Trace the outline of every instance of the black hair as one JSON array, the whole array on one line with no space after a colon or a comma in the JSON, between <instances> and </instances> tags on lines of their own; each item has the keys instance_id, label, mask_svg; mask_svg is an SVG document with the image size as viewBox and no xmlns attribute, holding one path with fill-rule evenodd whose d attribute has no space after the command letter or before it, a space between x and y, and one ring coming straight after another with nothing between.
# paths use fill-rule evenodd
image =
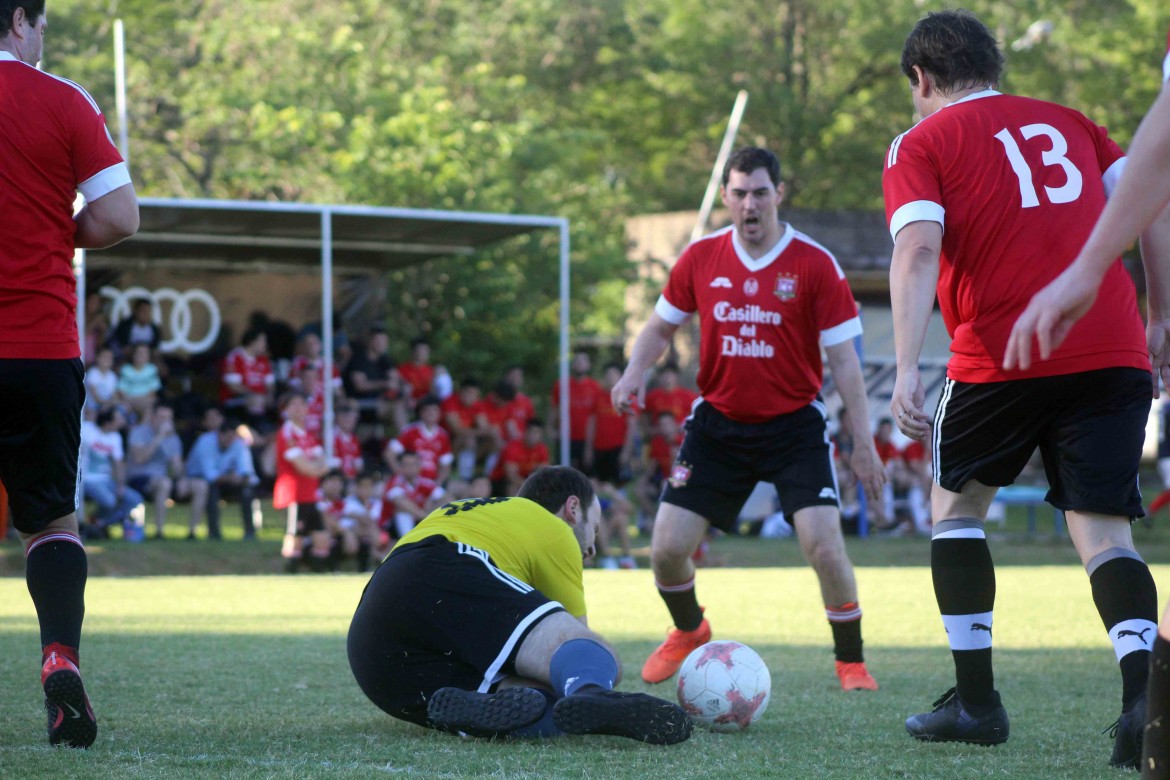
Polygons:
<instances>
[{"instance_id":1,"label":"black hair","mask_svg":"<svg viewBox=\"0 0 1170 780\"><path fill-rule=\"evenodd\" d=\"M245 331L241 340L242 345L247 346L252 344L261 336L265 335L263 328L257 327L252 327Z\"/></svg>"},{"instance_id":2,"label":"black hair","mask_svg":"<svg viewBox=\"0 0 1170 780\"><path fill-rule=\"evenodd\" d=\"M510 402L514 400L516 396L516 389L511 383L501 379L495 386L494 393L499 399L505 402Z\"/></svg>"},{"instance_id":3,"label":"black hair","mask_svg":"<svg viewBox=\"0 0 1170 780\"><path fill-rule=\"evenodd\" d=\"M425 407L430 406L441 407L441 401L435 394L428 394L419 399L416 405L416 410L420 412Z\"/></svg>"},{"instance_id":4,"label":"black hair","mask_svg":"<svg viewBox=\"0 0 1170 780\"><path fill-rule=\"evenodd\" d=\"M118 411L116 407L110 406L101 409L96 416L95 422L98 427L102 426L113 420L115 415Z\"/></svg>"},{"instance_id":5,"label":"black hair","mask_svg":"<svg viewBox=\"0 0 1170 780\"><path fill-rule=\"evenodd\" d=\"M568 497L575 496L583 503L583 512L592 504L595 494L589 478L576 469L568 466L547 466L538 469L527 478L518 491L517 496L533 501L554 514L562 508Z\"/></svg>"},{"instance_id":6,"label":"black hair","mask_svg":"<svg viewBox=\"0 0 1170 780\"><path fill-rule=\"evenodd\" d=\"M756 147L745 147L735 151L725 164L722 175L722 183L725 187L729 183L730 174L733 170L746 174L750 174L757 169L765 168L773 185L779 186L781 179L781 167L778 158L770 151Z\"/></svg>"},{"instance_id":7,"label":"black hair","mask_svg":"<svg viewBox=\"0 0 1170 780\"><path fill-rule=\"evenodd\" d=\"M527 428L540 427L544 427L544 422L542 418L538 417L533 417L528 420L525 427Z\"/></svg>"},{"instance_id":8,"label":"black hair","mask_svg":"<svg viewBox=\"0 0 1170 780\"><path fill-rule=\"evenodd\" d=\"M993 33L970 12L963 10L932 12L917 23L906 39L901 56L901 68L913 87L918 85L918 79L912 68L918 66L932 77L936 90L944 95L960 90L985 85L992 87L997 85L1003 71L1005 60Z\"/></svg>"}]
</instances>

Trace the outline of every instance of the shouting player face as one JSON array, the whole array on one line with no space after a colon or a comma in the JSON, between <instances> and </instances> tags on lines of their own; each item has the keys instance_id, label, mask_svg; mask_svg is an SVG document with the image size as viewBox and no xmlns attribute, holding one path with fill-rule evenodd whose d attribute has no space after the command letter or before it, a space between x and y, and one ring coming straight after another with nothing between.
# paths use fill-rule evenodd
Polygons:
<instances>
[{"instance_id":1,"label":"shouting player face","mask_svg":"<svg viewBox=\"0 0 1170 780\"><path fill-rule=\"evenodd\" d=\"M738 238L747 247L768 250L780 239L780 231L777 210L783 198L783 183L773 184L766 169L761 167L747 173L736 170L730 171L728 182L722 189L723 202L730 212Z\"/></svg>"}]
</instances>

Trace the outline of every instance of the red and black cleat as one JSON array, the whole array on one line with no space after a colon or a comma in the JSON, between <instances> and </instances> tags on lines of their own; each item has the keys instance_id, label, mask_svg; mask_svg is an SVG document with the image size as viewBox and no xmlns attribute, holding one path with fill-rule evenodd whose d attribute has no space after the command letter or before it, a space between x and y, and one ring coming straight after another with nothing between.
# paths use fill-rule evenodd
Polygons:
<instances>
[{"instance_id":1,"label":"red and black cleat","mask_svg":"<svg viewBox=\"0 0 1170 780\"><path fill-rule=\"evenodd\" d=\"M42 667L41 680L45 695L49 741L51 745L64 745L76 748L89 748L95 740L97 733L97 723L77 666L58 652L54 651L48 654Z\"/></svg>"}]
</instances>

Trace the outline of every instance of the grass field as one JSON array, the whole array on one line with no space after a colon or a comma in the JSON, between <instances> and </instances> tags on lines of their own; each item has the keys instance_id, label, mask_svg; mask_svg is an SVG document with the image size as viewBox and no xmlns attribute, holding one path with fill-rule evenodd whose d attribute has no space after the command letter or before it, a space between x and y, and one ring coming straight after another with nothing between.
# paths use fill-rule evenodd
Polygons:
<instances>
[{"instance_id":1,"label":"grass field","mask_svg":"<svg viewBox=\"0 0 1170 780\"><path fill-rule=\"evenodd\" d=\"M688 743L665 749L613 738L576 737L542 743L507 744L460 740L389 719L364 699L350 676L345 654L346 627L366 578L357 575L104 577L90 579L82 666L102 729L90 752L48 749L40 700L35 616L21 578L0 579L0 777L286 778L323 777L511 778L968 778L1088 778L1124 776L1106 767L1112 740L1100 733L1117 715L1119 692L1116 665L1079 565L1020 565L1000 567L996 627L997 682L1013 720L1012 740L998 748L918 744L903 733L902 718L929 705L951 682L950 661L933 600L927 567L859 567L869 663L883 690L848 694L837 690L827 629L812 572L799 567L703 570L698 589L718 637L739 639L759 650L773 672L773 699L763 719L744 735L697 733ZM613 640L628 664L624 689L647 689L636 676L640 663L670 622L646 571L587 571L586 584L592 626ZM731 556L762 544L728 539L736 545L716 547ZM888 542L904 558L925 542ZM1153 567L1164 592L1170 585L1170 565ZM161 555L164 542L146 546L143 555ZM672 698L672 684L651 689Z\"/></svg>"}]
</instances>

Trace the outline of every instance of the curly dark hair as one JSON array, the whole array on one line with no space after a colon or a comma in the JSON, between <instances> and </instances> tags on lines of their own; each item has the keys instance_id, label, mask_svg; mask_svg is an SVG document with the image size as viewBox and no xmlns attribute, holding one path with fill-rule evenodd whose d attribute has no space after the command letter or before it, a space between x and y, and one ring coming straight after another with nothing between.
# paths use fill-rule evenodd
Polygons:
<instances>
[{"instance_id":1,"label":"curly dark hair","mask_svg":"<svg viewBox=\"0 0 1170 780\"><path fill-rule=\"evenodd\" d=\"M45 13L45 0L0 0L0 37L8 35L12 29L12 20L17 8L22 8L25 12L26 17L32 24Z\"/></svg>"},{"instance_id":2,"label":"curly dark hair","mask_svg":"<svg viewBox=\"0 0 1170 780\"><path fill-rule=\"evenodd\" d=\"M918 86L918 79L913 70L916 65L931 76L939 93L947 94L960 90L985 85L993 87L997 85L1002 74L1005 60L994 35L981 21L967 10L932 12L917 23L906 39L901 58L901 69L913 86Z\"/></svg>"},{"instance_id":3,"label":"curly dark hair","mask_svg":"<svg viewBox=\"0 0 1170 780\"><path fill-rule=\"evenodd\" d=\"M563 506L568 497L575 496L583 503L583 511L592 504L595 493L589 478L576 469L568 466L547 466L536 470L524 481L516 496L533 501L554 514Z\"/></svg>"}]
</instances>

